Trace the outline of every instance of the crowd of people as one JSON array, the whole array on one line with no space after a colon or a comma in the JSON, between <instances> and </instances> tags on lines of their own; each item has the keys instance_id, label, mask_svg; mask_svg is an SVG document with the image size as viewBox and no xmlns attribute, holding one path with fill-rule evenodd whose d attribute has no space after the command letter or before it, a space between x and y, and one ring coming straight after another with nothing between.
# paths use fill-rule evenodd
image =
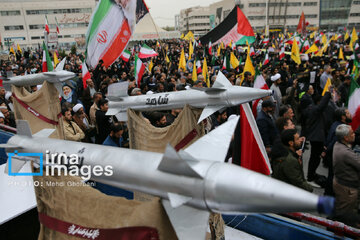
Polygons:
<instances>
[{"instance_id":1,"label":"crowd of people","mask_svg":"<svg viewBox=\"0 0 360 240\"><path fill-rule=\"evenodd\" d=\"M146 41L147 45L154 49L159 55L150 59L142 59L147 67L139 85L135 79L134 66L134 57L143 43L132 44L129 50L133 53L128 63L120 58L109 67L103 66L102 60L95 68L90 70L91 78L86 81L87 89L83 88L81 69L85 54L72 52L66 55L65 70L77 73L77 78L73 80L71 86L65 83L61 97L61 102L65 139L119 147L128 147L128 131L125 123L117 121L116 117L105 115L108 109L107 90L112 83L125 81L129 83L128 96L177 91L185 91L192 87L208 87L207 80L211 88L219 71L223 72L231 84L254 88L254 83L259 76L264 79L268 88L273 90L273 96L262 99L254 111L257 125L271 163L273 177L309 191L315 188L324 188L326 195L336 196L336 210L334 218L356 227L360 227L360 219L358 202L360 167L360 158L356 146L360 144L360 129L350 128L351 116L346 107L349 95L351 80L358 81L352 72L358 55L348 48L349 40L344 40L344 34L331 42L320 57L311 52L299 65L293 61L290 54L280 59L280 49L284 46L286 51L291 52L291 44L287 44L284 35L274 34L268 43L264 43L264 37L258 34L252 47L256 50L251 58L256 71L256 76L243 68L247 54L246 46L225 46L218 51L219 45L209 52L207 43L194 40L194 53L189 57L189 41L178 39L159 41ZM42 49L33 50L29 49L10 57L10 61L1 61L0 69L2 77L41 73ZM155 127L165 127L173 123L182 109L174 109L170 111L152 112L143 112L143 116ZM15 127L11 93L0 88L0 123ZM217 112L204 121L206 130L211 130L225 122L230 115L239 113L239 108L235 107ZM193 66L198 59L203 63L206 58L209 74L198 73L195 81L193 74ZM224 59L232 52L240 63L236 68L224 68ZM303 160L304 151L310 151L309 163L306 177L304 173ZM182 49L185 53L186 61L186 69L178 68ZM318 175L317 170L321 162L328 170L328 176ZM338 58L340 49L344 49L345 60ZM332 86L327 91L323 91L329 78ZM27 89L31 92L37 91L40 86L32 86ZM266 54L271 61L263 65ZM306 37L311 42L316 40Z\"/></svg>"}]
</instances>

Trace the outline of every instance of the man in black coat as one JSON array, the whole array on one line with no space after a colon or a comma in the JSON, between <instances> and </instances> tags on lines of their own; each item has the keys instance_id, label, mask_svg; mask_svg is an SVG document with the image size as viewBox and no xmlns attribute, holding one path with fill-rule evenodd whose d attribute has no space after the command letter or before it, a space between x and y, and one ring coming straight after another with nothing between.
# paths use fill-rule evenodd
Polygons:
<instances>
[{"instance_id":1,"label":"man in black coat","mask_svg":"<svg viewBox=\"0 0 360 240\"><path fill-rule=\"evenodd\" d=\"M262 109L258 115L256 119L256 122L258 127L265 147L268 154L271 152L271 148L275 139L276 138L278 134L272 114L273 113L275 109L275 105L273 101L271 100L264 100L262 104Z\"/></svg>"},{"instance_id":2,"label":"man in black coat","mask_svg":"<svg viewBox=\"0 0 360 240\"><path fill-rule=\"evenodd\" d=\"M331 95L328 91L323 97L317 96L311 104L303 111L303 116L305 120L305 125L304 134L307 140L309 140L311 145L311 152L308 169L307 179L309 182L313 181L317 182L317 180L322 176L316 175L316 170L320 163L320 156L324 148L325 137L325 124L324 113L329 102Z\"/></svg>"},{"instance_id":3,"label":"man in black coat","mask_svg":"<svg viewBox=\"0 0 360 240\"><path fill-rule=\"evenodd\" d=\"M96 120L98 132L98 134L96 137L96 143L98 144L102 144L109 134L110 134L111 130L112 119L111 116L107 116L106 113L108 109L108 100L104 99L101 99L98 104L99 110L96 111Z\"/></svg>"}]
</instances>

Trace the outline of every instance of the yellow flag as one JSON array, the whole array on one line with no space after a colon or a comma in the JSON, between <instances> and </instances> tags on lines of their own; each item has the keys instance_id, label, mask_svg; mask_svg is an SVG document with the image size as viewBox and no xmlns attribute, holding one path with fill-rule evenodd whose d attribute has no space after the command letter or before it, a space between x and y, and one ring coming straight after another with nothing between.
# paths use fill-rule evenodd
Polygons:
<instances>
[{"instance_id":1,"label":"yellow flag","mask_svg":"<svg viewBox=\"0 0 360 240\"><path fill-rule=\"evenodd\" d=\"M315 37L316 31L315 31L310 35L310 39L313 39Z\"/></svg>"},{"instance_id":2,"label":"yellow flag","mask_svg":"<svg viewBox=\"0 0 360 240\"><path fill-rule=\"evenodd\" d=\"M230 63L234 69L238 67L240 63L239 62L235 56L233 52L231 52L230 57Z\"/></svg>"},{"instance_id":3,"label":"yellow flag","mask_svg":"<svg viewBox=\"0 0 360 240\"><path fill-rule=\"evenodd\" d=\"M205 80L205 82L208 88L209 86L210 88L210 82L208 70L206 58L204 58L202 72L202 74Z\"/></svg>"},{"instance_id":4,"label":"yellow flag","mask_svg":"<svg viewBox=\"0 0 360 240\"><path fill-rule=\"evenodd\" d=\"M344 38L345 42L349 37L349 35L347 31Z\"/></svg>"},{"instance_id":5,"label":"yellow flag","mask_svg":"<svg viewBox=\"0 0 360 240\"><path fill-rule=\"evenodd\" d=\"M181 54L179 61L179 69L183 69L181 70L186 71L186 61L184 51L184 49L182 49Z\"/></svg>"},{"instance_id":6,"label":"yellow flag","mask_svg":"<svg viewBox=\"0 0 360 240\"><path fill-rule=\"evenodd\" d=\"M222 42L221 42L220 47L222 49L226 48L224 47L224 43Z\"/></svg>"},{"instance_id":7,"label":"yellow flag","mask_svg":"<svg viewBox=\"0 0 360 240\"><path fill-rule=\"evenodd\" d=\"M248 71L249 72L250 72L253 77L255 74L255 70L250 57L250 51L248 51L247 54L246 60L244 68L244 73ZM241 85L244 79L244 75L243 73L242 78L240 84ZM248 45L248 49L250 49L249 43Z\"/></svg>"},{"instance_id":8,"label":"yellow flag","mask_svg":"<svg viewBox=\"0 0 360 240\"><path fill-rule=\"evenodd\" d=\"M322 95L323 97L325 93L329 91L329 87L331 86L331 82L330 78L328 78L325 86L322 93Z\"/></svg>"},{"instance_id":9,"label":"yellow flag","mask_svg":"<svg viewBox=\"0 0 360 240\"><path fill-rule=\"evenodd\" d=\"M293 61L299 65L300 64L301 64L300 54L299 52L299 48L296 40L295 38L292 45L291 54L291 59L293 59Z\"/></svg>"},{"instance_id":10,"label":"yellow flag","mask_svg":"<svg viewBox=\"0 0 360 240\"><path fill-rule=\"evenodd\" d=\"M221 53L221 46L222 45L218 46L217 51L217 57L219 57Z\"/></svg>"},{"instance_id":11,"label":"yellow flag","mask_svg":"<svg viewBox=\"0 0 360 240\"><path fill-rule=\"evenodd\" d=\"M352 33L351 40L352 42L356 42L358 40L358 36L356 31L354 26Z\"/></svg>"},{"instance_id":12,"label":"yellow flag","mask_svg":"<svg viewBox=\"0 0 360 240\"><path fill-rule=\"evenodd\" d=\"M336 36L334 35L333 35L330 40L331 41L335 41L336 40Z\"/></svg>"},{"instance_id":13,"label":"yellow flag","mask_svg":"<svg viewBox=\"0 0 360 240\"><path fill-rule=\"evenodd\" d=\"M327 38L325 34L323 34L322 39L322 43L324 46L327 42Z\"/></svg>"},{"instance_id":14,"label":"yellow flag","mask_svg":"<svg viewBox=\"0 0 360 240\"><path fill-rule=\"evenodd\" d=\"M231 48L232 48L232 40L231 40L228 46Z\"/></svg>"},{"instance_id":15,"label":"yellow flag","mask_svg":"<svg viewBox=\"0 0 360 240\"><path fill-rule=\"evenodd\" d=\"M54 52L54 67L56 67L59 62L56 52Z\"/></svg>"},{"instance_id":16,"label":"yellow flag","mask_svg":"<svg viewBox=\"0 0 360 240\"><path fill-rule=\"evenodd\" d=\"M21 54L22 54L22 50L19 45L18 43L17 45L17 49L20 53Z\"/></svg>"},{"instance_id":17,"label":"yellow flag","mask_svg":"<svg viewBox=\"0 0 360 240\"><path fill-rule=\"evenodd\" d=\"M187 40L192 40L193 42L194 38L194 34L190 31L185 35L186 36L182 39Z\"/></svg>"},{"instance_id":18,"label":"yellow flag","mask_svg":"<svg viewBox=\"0 0 360 240\"><path fill-rule=\"evenodd\" d=\"M305 54L309 54L310 53L319 51L319 50L315 43L305 52Z\"/></svg>"},{"instance_id":19,"label":"yellow flag","mask_svg":"<svg viewBox=\"0 0 360 240\"><path fill-rule=\"evenodd\" d=\"M9 52L15 55L15 51L14 51L13 47L11 47Z\"/></svg>"},{"instance_id":20,"label":"yellow flag","mask_svg":"<svg viewBox=\"0 0 360 240\"><path fill-rule=\"evenodd\" d=\"M151 58L151 61L148 67L149 72L151 72L153 67L153 62Z\"/></svg>"},{"instance_id":21,"label":"yellow flag","mask_svg":"<svg viewBox=\"0 0 360 240\"><path fill-rule=\"evenodd\" d=\"M182 33L180 37L180 39L184 39L184 33Z\"/></svg>"},{"instance_id":22,"label":"yellow flag","mask_svg":"<svg viewBox=\"0 0 360 240\"><path fill-rule=\"evenodd\" d=\"M193 67L192 78L193 82L197 81L198 80L197 75L197 70L195 62L194 61Z\"/></svg>"},{"instance_id":23,"label":"yellow flag","mask_svg":"<svg viewBox=\"0 0 360 240\"><path fill-rule=\"evenodd\" d=\"M166 63L168 63L170 62L168 55L166 53L166 59L165 57Z\"/></svg>"},{"instance_id":24,"label":"yellow flag","mask_svg":"<svg viewBox=\"0 0 360 240\"><path fill-rule=\"evenodd\" d=\"M353 46L353 41L351 39L349 46L349 48L353 51L354 51Z\"/></svg>"},{"instance_id":25,"label":"yellow flag","mask_svg":"<svg viewBox=\"0 0 360 240\"><path fill-rule=\"evenodd\" d=\"M338 59L340 59L344 60L344 57L342 48L340 48L339 53Z\"/></svg>"},{"instance_id":26,"label":"yellow flag","mask_svg":"<svg viewBox=\"0 0 360 240\"><path fill-rule=\"evenodd\" d=\"M194 49L193 48L192 43L190 40L189 49L189 53L188 60L191 60Z\"/></svg>"}]
</instances>

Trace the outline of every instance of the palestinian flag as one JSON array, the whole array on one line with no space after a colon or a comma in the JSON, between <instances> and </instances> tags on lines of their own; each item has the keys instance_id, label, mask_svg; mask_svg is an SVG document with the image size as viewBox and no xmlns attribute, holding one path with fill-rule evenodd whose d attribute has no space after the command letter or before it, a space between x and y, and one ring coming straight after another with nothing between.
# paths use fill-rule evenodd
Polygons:
<instances>
[{"instance_id":1,"label":"palestinian flag","mask_svg":"<svg viewBox=\"0 0 360 240\"><path fill-rule=\"evenodd\" d=\"M50 31L47 17L45 14L45 30L47 33L48 35Z\"/></svg>"},{"instance_id":2,"label":"palestinian flag","mask_svg":"<svg viewBox=\"0 0 360 240\"><path fill-rule=\"evenodd\" d=\"M43 42L43 53L42 68L42 72L49 72L53 71L53 67L50 56L49 57L49 53L46 44L45 46L45 42Z\"/></svg>"},{"instance_id":3,"label":"palestinian flag","mask_svg":"<svg viewBox=\"0 0 360 240\"><path fill-rule=\"evenodd\" d=\"M148 46L149 45L144 44L141 48L139 53L138 56L140 58L146 58L158 56L158 53L153 50L153 49Z\"/></svg>"},{"instance_id":4,"label":"palestinian flag","mask_svg":"<svg viewBox=\"0 0 360 240\"><path fill-rule=\"evenodd\" d=\"M267 156L266 150L262 140L254 117L251 111L249 103L245 103L240 106L240 120L235 131L234 135L234 139L233 164L239 165L243 167L266 175L270 175L272 171L269 160Z\"/></svg>"},{"instance_id":5,"label":"palestinian flag","mask_svg":"<svg viewBox=\"0 0 360 240\"><path fill-rule=\"evenodd\" d=\"M87 87L87 83L85 82L89 79L91 79L91 76L89 72L85 62L83 62L82 67L82 76L83 88L86 89Z\"/></svg>"},{"instance_id":6,"label":"palestinian flag","mask_svg":"<svg viewBox=\"0 0 360 240\"><path fill-rule=\"evenodd\" d=\"M131 52L129 50L125 49L120 56L120 57L123 61L128 62L131 56Z\"/></svg>"},{"instance_id":7,"label":"palestinian flag","mask_svg":"<svg viewBox=\"0 0 360 240\"><path fill-rule=\"evenodd\" d=\"M141 81L145 68L145 66L141 60L136 54L135 56L135 68L134 66L135 79L137 83L137 86L140 87Z\"/></svg>"},{"instance_id":8,"label":"palestinian flag","mask_svg":"<svg viewBox=\"0 0 360 240\"><path fill-rule=\"evenodd\" d=\"M86 36L86 61L90 68L95 68L99 61L103 59L105 68L106 67L110 66L115 60L119 58L121 54L126 47L135 29L137 18L136 10L141 6L136 6L139 4L143 4L143 1L128 1L126 8L117 5L116 1L110 0L101 0L93 13Z\"/></svg>"},{"instance_id":9,"label":"palestinian flag","mask_svg":"<svg viewBox=\"0 0 360 240\"><path fill-rule=\"evenodd\" d=\"M226 46L232 41L234 44L239 45L246 44L246 40L247 41L252 44L255 40L254 32L249 22L238 6L236 6L220 24L205 35L200 38L200 41L204 43L212 41L212 44L214 45L220 44L222 41Z\"/></svg>"}]
</instances>

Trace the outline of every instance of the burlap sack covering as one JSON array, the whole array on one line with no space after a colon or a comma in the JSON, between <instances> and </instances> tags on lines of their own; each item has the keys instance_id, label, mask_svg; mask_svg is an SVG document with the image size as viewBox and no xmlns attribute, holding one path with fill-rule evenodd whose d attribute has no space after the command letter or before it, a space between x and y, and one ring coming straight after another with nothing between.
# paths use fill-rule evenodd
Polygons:
<instances>
[{"instance_id":1,"label":"burlap sack covering","mask_svg":"<svg viewBox=\"0 0 360 240\"><path fill-rule=\"evenodd\" d=\"M125 198L108 196L96 190L89 186L68 186L68 183L76 183L80 182L80 178L76 177L61 177L45 176L43 177L34 177L34 181L39 181L39 187L35 188L37 197L38 211L57 219L90 228L115 228L140 226L144 226L156 228L159 234L160 239L177 239L176 235L171 225L166 213L158 200L143 202L132 200L126 200ZM38 240L69 240L82 239L51 230L41 225L40 232ZM59 184L62 182L65 186L49 187L45 186L50 182Z\"/></svg>"},{"instance_id":2,"label":"burlap sack covering","mask_svg":"<svg viewBox=\"0 0 360 240\"><path fill-rule=\"evenodd\" d=\"M58 125L54 125L46 122L40 119L26 109L15 99L13 100L15 119L21 119L28 121L33 134L45 128L56 129L56 131L50 136L51 138L64 139L63 128L63 122L62 117L58 118L59 113L61 113L61 108L59 99L59 95L54 85L45 81L41 88L37 91L33 93L29 93L24 87L18 87L12 86L12 91L16 96L20 100L28 105L39 113L47 118L58 122Z\"/></svg>"},{"instance_id":3,"label":"burlap sack covering","mask_svg":"<svg viewBox=\"0 0 360 240\"><path fill-rule=\"evenodd\" d=\"M130 142L129 144L131 149L134 149L148 151L163 153L165 150L167 144L170 143L174 147L191 131L194 129L197 131L197 135L187 146L191 144L204 135L203 124L196 124L201 114L202 109L195 109L186 105L182 111L172 124L164 128L156 128L147 121L144 118L140 113L130 109L128 109L128 125Z\"/></svg>"}]
</instances>

